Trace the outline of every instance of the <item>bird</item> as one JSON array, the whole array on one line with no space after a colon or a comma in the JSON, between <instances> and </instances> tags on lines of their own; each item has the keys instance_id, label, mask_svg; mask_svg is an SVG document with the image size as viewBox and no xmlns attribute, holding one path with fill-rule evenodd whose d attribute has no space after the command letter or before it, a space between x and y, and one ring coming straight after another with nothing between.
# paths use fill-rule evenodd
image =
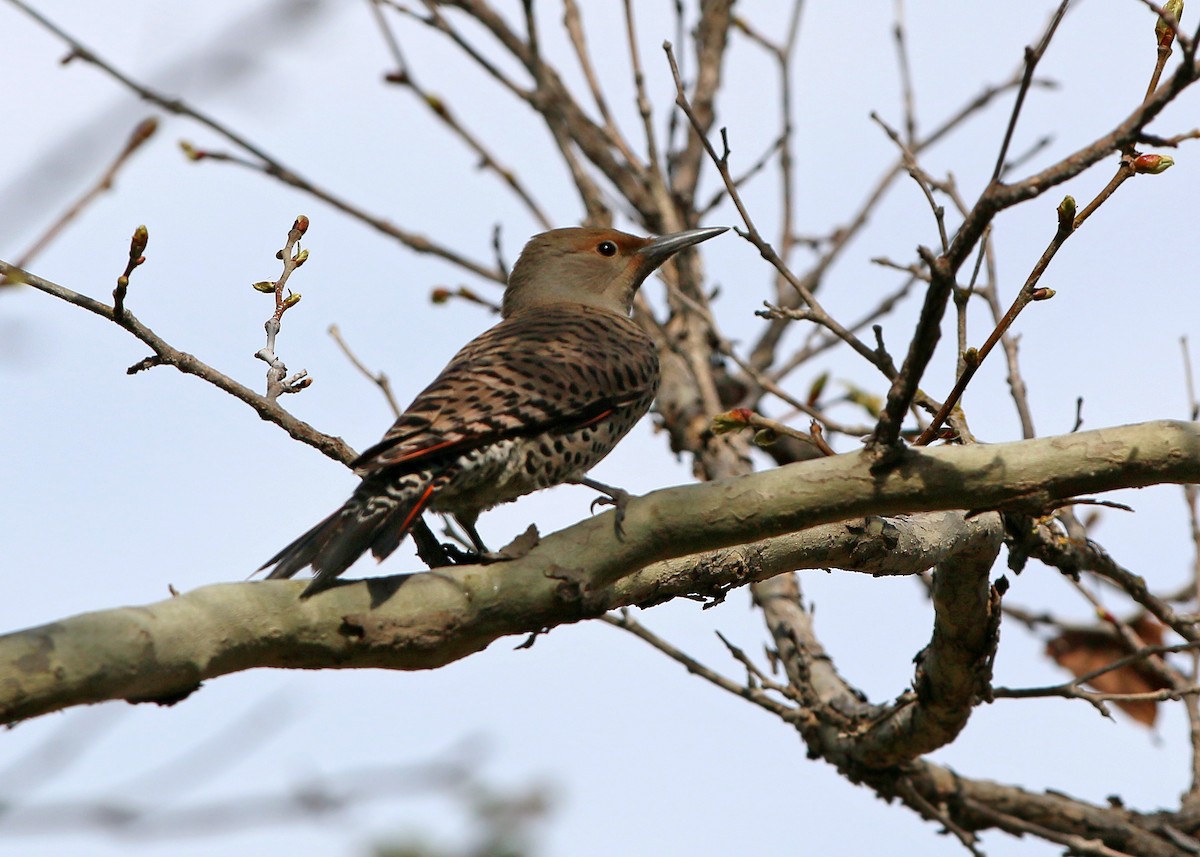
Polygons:
<instances>
[{"instance_id":1,"label":"bird","mask_svg":"<svg viewBox=\"0 0 1200 857\"><path fill-rule=\"evenodd\" d=\"M350 463L363 480L341 507L263 563L268 579L289 578L307 566L314 575L300 597L308 597L332 586L335 579L369 549L378 562L391 555L426 510L451 514L462 524L479 554L486 551L474 527L480 512L540 489L563 483L583 484L606 493L621 513L625 494L588 478L586 472L605 457L650 408L659 384L658 356L653 341L630 316L635 294L646 278L675 253L726 232L727 227L696 228L656 237L642 237L607 228L567 227L536 234L528 241L511 270L501 304L501 321L465 345L401 414L381 439Z\"/></svg>"}]
</instances>

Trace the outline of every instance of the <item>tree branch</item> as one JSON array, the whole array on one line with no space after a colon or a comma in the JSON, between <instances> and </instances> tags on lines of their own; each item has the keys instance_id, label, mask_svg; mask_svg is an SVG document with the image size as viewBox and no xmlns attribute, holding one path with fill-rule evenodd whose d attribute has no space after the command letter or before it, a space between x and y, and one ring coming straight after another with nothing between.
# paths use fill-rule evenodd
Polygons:
<instances>
[{"instance_id":1,"label":"tree branch","mask_svg":"<svg viewBox=\"0 0 1200 857\"><path fill-rule=\"evenodd\" d=\"M14 282L22 283L84 309L119 325L148 346L155 353L127 370L131 374L155 365L170 365L182 372L199 377L250 406L262 419L277 424L295 439L315 448L330 458L348 465L357 455L341 438L323 434L312 426L294 416L275 401L259 394L198 359L193 355L174 348L125 309L118 316L113 308L96 300L37 276L0 260L0 275Z\"/></svg>"},{"instance_id":2,"label":"tree branch","mask_svg":"<svg viewBox=\"0 0 1200 857\"><path fill-rule=\"evenodd\" d=\"M527 557L497 566L471 566L344 584L305 602L296 597L304 582L276 581L210 586L151 606L90 613L0 638L0 721L11 722L70 705L116 698L170 702L187 695L204 679L252 667L338 667L435 668L480 650L502 635L532 632L598 615L638 594L627 590L619 600L608 588L651 563L744 543L748 532L759 538L866 515L973 507L1036 506L1082 493L1168 482L1200 481L1200 424L1163 421L994 446L940 447L906 452L886 473L871 469L871 457L861 452L814 460L738 478L656 491L627 505L623 539L616 538L609 511L547 537Z\"/></svg>"}]
</instances>

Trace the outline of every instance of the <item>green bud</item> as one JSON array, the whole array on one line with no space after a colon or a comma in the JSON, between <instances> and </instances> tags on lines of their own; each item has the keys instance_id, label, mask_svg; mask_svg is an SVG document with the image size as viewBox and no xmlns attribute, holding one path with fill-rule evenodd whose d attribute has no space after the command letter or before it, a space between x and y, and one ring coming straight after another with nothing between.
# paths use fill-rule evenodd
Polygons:
<instances>
[{"instance_id":1,"label":"green bud","mask_svg":"<svg viewBox=\"0 0 1200 857\"><path fill-rule=\"evenodd\" d=\"M778 439L777 433L770 429L764 428L755 432L753 440L756 446L763 447L767 447L775 443Z\"/></svg>"},{"instance_id":2,"label":"green bud","mask_svg":"<svg viewBox=\"0 0 1200 857\"><path fill-rule=\"evenodd\" d=\"M806 402L810 407L816 405L829 379L829 372L824 372L816 377L810 386L807 397Z\"/></svg>"},{"instance_id":3,"label":"green bud","mask_svg":"<svg viewBox=\"0 0 1200 857\"><path fill-rule=\"evenodd\" d=\"M1165 19L1161 16L1156 19L1155 34L1159 45L1166 47L1172 43L1174 38L1174 32ZM1181 23L1184 4L1183 0L1167 0L1162 6L1163 11L1169 13L1174 16L1176 24Z\"/></svg>"},{"instance_id":4,"label":"green bud","mask_svg":"<svg viewBox=\"0 0 1200 857\"><path fill-rule=\"evenodd\" d=\"M846 397L848 401L861 407L872 417L878 417L882 411L883 401L879 396L868 392L848 382L843 382L847 389Z\"/></svg>"},{"instance_id":5,"label":"green bud","mask_svg":"<svg viewBox=\"0 0 1200 857\"><path fill-rule=\"evenodd\" d=\"M181 140L179 144L185 156L192 161L198 161L204 158L207 154L202 151L197 149L189 142L185 140Z\"/></svg>"},{"instance_id":6,"label":"green bud","mask_svg":"<svg viewBox=\"0 0 1200 857\"><path fill-rule=\"evenodd\" d=\"M276 289L276 283L273 281L260 281L252 284L252 287L257 291L264 293L274 293Z\"/></svg>"},{"instance_id":7,"label":"green bud","mask_svg":"<svg viewBox=\"0 0 1200 857\"><path fill-rule=\"evenodd\" d=\"M148 231L146 225L139 225L135 230L132 236L129 255L132 260L142 256L148 244Z\"/></svg>"},{"instance_id":8,"label":"green bud","mask_svg":"<svg viewBox=\"0 0 1200 857\"><path fill-rule=\"evenodd\" d=\"M1068 195L1063 198L1057 209L1058 221L1060 230L1068 231L1072 230L1077 209L1076 201L1073 196Z\"/></svg>"}]
</instances>

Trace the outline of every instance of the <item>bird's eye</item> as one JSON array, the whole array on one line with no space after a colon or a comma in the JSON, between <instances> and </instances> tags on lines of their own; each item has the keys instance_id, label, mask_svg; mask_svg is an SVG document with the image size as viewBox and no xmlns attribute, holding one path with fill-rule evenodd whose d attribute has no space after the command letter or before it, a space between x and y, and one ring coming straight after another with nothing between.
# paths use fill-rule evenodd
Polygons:
<instances>
[{"instance_id":1,"label":"bird's eye","mask_svg":"<svg viewBox=\"0 0 1200 857\"><path fill-rule=\"evenodd\" d=\"M613 257L617 252L617 246L612 240L604 240L597 247L597 251L602 255L606 257Z\"/></svg>"}]
</instances>

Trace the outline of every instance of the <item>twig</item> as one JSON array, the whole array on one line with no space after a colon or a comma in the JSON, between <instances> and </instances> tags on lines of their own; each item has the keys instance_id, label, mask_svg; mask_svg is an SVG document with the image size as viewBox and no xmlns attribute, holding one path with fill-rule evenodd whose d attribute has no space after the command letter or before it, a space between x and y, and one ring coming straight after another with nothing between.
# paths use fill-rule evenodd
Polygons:
<instances>
[{"instance_id":1,"label":"twig","mask_svg":"<svg viewBox=\"0 0 1200 857\"><path fill-rule=\"evenodd\" d=\"M333 324L326 330L355 368L365 377L377 386L383 395L394 417L400 417L401 409L394 397L391 387L390 380L385 372L372 373L357 357L343 338L337 325Z\"/></svg>"},{"instance_id":2,"label":"twig","mask_svg":"<svg viewBox=\"0 0 1200 857\"><path fill-rule=\"evenodd\" d=\"M1200 693L1200 688L1185 683L1182 688L1166 688L1158 691L1126 694L1116 693L1112 694L1081 690L1078 686L1091 682L1105 674L1164 655L1200 651L1200 642L1189 642L1180 644L1158 645L1142 645L1138 650L1060 684L1026 688L997 687L993 689L992 697L1014 699L1040 697L1056 697L1106 701L1122 701L1143 699L1161 701Z\"/></svg>"},{"instance_id":3,"label":"twig","mask_svg":"<svg viewBox=\"0 0 1200 857\"><path fill-rule=\"evenodd\" d=\"M299 249L299 241L308 228L309 220L305 215L299 215L288 233L286 246L275 254L283 262L283 270L279 281L254 283L256 290L273 293L276 308L264 325L266 333L266 345L253 355L268 364L267 381L267 398L273 400L286 393L297 393L311 385L312 380L303 369L288 379L286 365L275 353L276 338L281 328L281 320L285 312L298 303L302 296L298 293L284 294L285 285L291 274L308 259L308 251Z\"/></svg>"},{"instance_id":4,"label":"twig","mask_svg":"<svg viewBox=\"0 0 1200 857\"><path fill-rule=\"evenodd\" d=\"M798 367L811 358L833 347L842 341L827 330L816 328L809 342L790 356L767 376L773 381L780 381ZM878 304L858 320L847 326L850 331L857 333L886 315L911 291L912 287L919 279L918 274L911 274L897 289L883 297ZM817 333L822 334L818 339Z\"/></svg>"},{"instance_id":5,"label":"twig","mask_svg":"<svg viewBox=\"0 0 1200 857\"><path fill-rule=\"evenodd\" d=\"M915 788L909 778L901 777L897 783L897 788L904 801L914 808L925 818L941 823L946 831L954 835L973 857L985 857L984 853L979 847L979 839L974 833L955 822L943 808L932 803Z\"/></svg>"},{"instance_id":6,"label":"twig","mask_svg":"<svg viewBox=\"0 0 1200 857\"><path fill-rule=\"evenodd\" d=\"M1008 331L1022 310L1031 302L1049 299L1054 295L1053 290L1037 287L1040 278L1057 252L1075 230L1075 200L1068 196L1059 206L1056 232L1008 310L996 325L980 349L969 349L961 355L962 369L951 392L928 426L915 441L915 445L925 445L936 439L938 431L959 401L967 386L984 360L995 346Z\"/></svg>"},{"instance_id":7,"label":"twig","mask_svg":"<svg viewBox=\"0 0 1200 857\"><path fill-rule=\"evenodd\" d=\"M929 270L931 277L917 325L902 367L892 380L884 407L871 438L871 445L882 450L895 446L901 431L903 418L918 395L918 385L933 354L940 335L941 321L948 301L956 286L954 272L945 255L937 256L922 246L919 251Z\"/></svg>"},{"instance_id":8,"label":"twig","mask_svg":"<svg viewBox=\"0 0 1200 857\"><path fill-rule=\"evenodd\" d=\"M717 168L729 194L745 225L745 231L738 230L739 234L753 244L767 261L774 266L799 293L811 312L813 320L828 328L874 365L880 365L881 357L840 324L826 312L806 286L790 271L771 245L761 236L750 217L729 172L727 139L723 156L718 154L704 133L703 126L694 112L685 92L672 46L669 42L664 42L663 48L667 56L676 86L676 103L687 116L710 158Z\"/></svg>"},{"instance_id":9,"label":"twig","mask_svg":"<svg viewBox=\"0 0 1200 857\"><path fill-rule=\"evenodd\" d=\"M747 670L747 686L753 687L755 683L764 689L773 691L795 701L797 697L792 688L774 681L761 670L749 657L743 649L735 645L719 631L715 631L716 635L725 646L731 656L741 664Z\"/></svg>"},{"instance_id":10,"label":"twig","mask_svg":"<svg viewBox=\"0 0 1200 857\"><path fill-rule=\"evenodd\" d=\"M780 153L784 144L783 137L774 140L761 156L756 160L739 175L734 177L734 185L740 188L744 186L767 167L773 157ZM700 220L711 213L727 196L727 191L723 187L714 192L708 203L697 208L697 215Z\"/></svg>"},{"instance_id":11,"label":"twig","mask_svg":"<svg viewBox=\"0 0 1200 857\"><path fill-rule=\"evenodd\" d=\"M435 304L444 304L452 299L457 298L486 308L491 312L498 315L501 311L501 305L494 301L486 298L466 286L460 286L454 290L443 286L439 286L432 289L430 293L430 301Z\"/></svg>"},{"instance_id":12,"label":"twig","mask_svg":"<svg viewBox=\"0 0 1200 857\"><path fill-rule=\"evenodd\" d=\"M782 208L778 242L780 258L788 260L798 242L795 232L795 186L794 163L793 86L792 61L798 41L800 22L804 4L802 0L794 0L784 42L776 44L755 31L744 18L735 18L735 25L753 41L763 47L774 59L778 68L779 90L779 124L781 132L777 142L768 152L778 149L780 171L779 182L782 195ZM778 271L775 280L776 298L781 301L786 292L786 280ZM757 171L753 165L736 184L741 187L746 179Z\"/></svg>"},{"instance_id":13,"label":"twig","mask_svg":"<svg viewBox=\"0 0 1200 857\"><path fill-rule=\"evenodd\" d=\"M630 65L633 76L637 109L642 122L647 157L644 178L648 185L652 198L656 201L657 211L663 215L674 211L675 206L668 189L653 125L652 105L647 94L636 31L632 0L624 0L625 26Z\"/></svg>"},{"instance_id":14,"label":"twig","mask_svg":"<svg viewBox=\"0 0 1200 857\"><path fill-rule=\"evenodd\" d=\"M798 400L781 387L771 378L748 361L739 356L733 346L720 330L710 308L677 289L672 288L671 292L687 310L700 318L706 325L708 333L716 345L716 351L733 361L759 390L774 396L798 411L824 423L832 430L843 434L858 435L866 433L856 427L850 427L834 421L808 404Z\"/></svg>"},{"instance_id":15,"label":"twig","mask_svg":"<svg viewBox=\"0 0 1200 857\"><path fill-rule=\"evenodd\" d=\"M665 641L636 621L625 608L618 614L606 614L598 618L605 623L628 632L641 639L682 665L691 673L697 675L729 693L749 701L787 721L791 718L793 711L792 707L779 702L768 695L764 689L742 685L719 674Z\"/></svg>"},{"instance_id":16,"label":"twig","mask_svg":"<svg viewBox=\"0 0 1200 857\"><path fill-rule=\"evenodd\" d=\"M397 67L396 71L386 76L386 81L407 87L415 94L437 119L465 144L479 159L479 168L493 172L507 185L544 229L550 229L552 224L547 216L513 171L500 163L483 142L457 119L444 98L425 89L416 80L411 67L405 60L398 41L391 29L383 11L384 3L380 0L370 0L370 6L376 23Z\"/></svg>"},{"instance_id":17,"label":"twig","mask_svg":"<svg viewBox=\"0 0 1200 857\"><path fill-rule=\"evenodd\" d=\"M611 143L618 149L629 164L631 169L641 170L640 161L616 125L601 87L588 51L579 8L575 0L564 0L564 25L586 80L594 102L604 124L604 129Z\"/></svg>"},{"instance_id":18,"label":"twig","mask_svg":"<svg viewBox=\"0 0 1200 857\"><path fill-rule=\"evenodd\" d=\"M827 456L836 454L829 446L822 436L804 432L772 419L762 416L747 408L737 408L714 417L712 421L712 431L718 435L750 428L755 430L755 443L759 446L767 446L775 442L779 436L790 437L815 446L822 454Z\"/></svg>"},{"instance_id":19,"label":"twig","mask_svg":"<svg viewBox=\"0 0 1200 857\"><path fill-rule=\"evenodd\" d=\"M334 777L317 777L279 792L242 795L230 798L164 807L159 799L139 800L110 793L94 800L26 801L5 816L5 833L20 835L53 834L95 834L103 830L140 842L163 839L179 840L264 828L278 829L281 825L339 816L371 800L392 799L402 795L425 797L432 793L470 793L481 786L472 777L477 765L471 758L399 765L366 766L347 770Z\"/></svg>"},{"instance_id":20,"label":"twig","mask_svg":"<svg viewBox=\"0 0 1200 857\"><path fill-rule=\"evenodd\" d=\"M917 140L915 98L905 32L903 0L895 0L895 9L893 29L893 37L896 45L897 59L900 75L903 109L905 121L904 147L908 151Z\"/></svg>"},{"instance_id":21,"label":"twig","mask_svg":"<svg viewBox=\"0 0 1200 857\"><path fill-rule=\"evenodd\" d=\"M190 149L194 160L208 159L233 163L262 172L325 202L340 211L399 241L413 251L437 256L485 278L504 282L499 274L418 234L401 229L384 218L371 214L304 178L245 137L180 99L164 95L129 77L21 0L7 0L69 46L72 58L91 64L143 99L172 114L187 117L224 138L257 159L252 161L232 155Z\"/></svg>"},{"instance_id":22,"label":"twig","mask_svg":"<svg viewBox=\"0 0 1200 857\"><path fill-rule=\"evenodd\" d=\"M139 321L127 309L120 321L115 317L113 309L107 305L0 260L0 273L19 283L23 283L120 325L153 351L153 356L126 370L131 374L153 366L170 365L182 372L198 377L247 404L262 418L283 428L291 437L316 449L331 459L348 464L358 455L340 438L324 434L295 417L273 400L258 394L189 354L173 347Z\"/></svg>"},{"instance_id":23,"label":"twig","mask_svg":"<svg viewBox=\"0 0 1200 857\"><path fill-rule=\"evenodd\" d=\"M1161 7L1147 0L1141 0L1157 14L1158 18L1155 28L1155 34L1157 46L1157 60L1144 99L1149 99L1157 87L1164 67L1172 52L1171 44L1178 39L1189 59L1194 49L1186 34L1182 33L1179 27L1179 18L1183 10L1183 0L1170 0Z\"/></svg>"},{"instance_id":24,"label":"twig","mask_svg":"<svg viewBox=\"0 0 1200 857\"><path fill-rule=\"evenodd\" d=\"M113 293L114 302L113 311L114 318L119 324L125 316L124 302L129 284L129 278L134 270L145 262L144 252L148 243L148 231L145 225L140 225L135 230L131 238L127 264L122 275L118 277Z\"/></svg>"},{"instance_id":25,"label":"twig","mask_svg":"<svg viewBox=\"0 0 1200 857\"><path fill-rule=\"evenodd\" d=\"M925 197L934 215L943 254L947 251L949 243L945 226L944 207L938 204L933 194L933 182L929 175L919 166L913 153L897 131L889 126L876 112L872 111L869 117L878 124L901 151L902 160L908 173L915 181Z\"/></svg>"},{"instance_id":26,"label":"twig","mask_svg":"<svg viewBox=\"0 0 1200 857\"><path fill-rule=\"evenodd\" d=\"M1033 82L1035 68L1047 49L1068 8L1070 0L1063 0L1052 16L1050 21L1037 46L1027 46L1025 50L1024 70L1017 94L993 172L992 183L998 182L1004 170L1008 151L1012 142L1014 131L1024 103L1025 98Z\"/></svg>"},{"instance_id":27,"label":"twig","mask_svg":"<svg viewBox=\"0 0 1200 857\"><path fill-rule=\"evenodd\" d=\"M385 218L372 214L293 172L276 161L254 161L232 153L198 148L183 140L181 147L185 155L192 161L210 160L239 166L278 180L289 186L296 188L388 236L395 239L414 252L431 255L445 260L484 279L503 284L506 279L502 273L473 260L420 234L402 229Z\"/></svg>"},{"instance_id":28,"label":"twig","mask_svg":"<svg viewBox=\"0 0 1200 857\"><path fill-rule=\"evenodd\" d=\"M120 170L134 153L153 136L159 124L156 118L150 117L138 123L122 149L101 175L97 182L69 206L60 216L13 264L17 267L27 269L36 257L90 204L103 193L112 189L117 175Z\"/></svg>"}]
</instances>

